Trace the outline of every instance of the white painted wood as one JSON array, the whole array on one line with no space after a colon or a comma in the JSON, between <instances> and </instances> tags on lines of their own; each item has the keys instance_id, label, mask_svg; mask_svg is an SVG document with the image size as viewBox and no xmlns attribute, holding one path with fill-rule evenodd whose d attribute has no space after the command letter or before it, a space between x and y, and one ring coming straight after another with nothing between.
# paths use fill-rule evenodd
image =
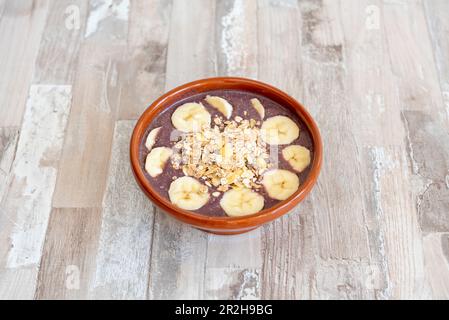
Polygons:
<instances>
[{"instance_id":1,"label":"white painted wood","mask_svg":"<svg viewBox=\"0 0 449 320\"><path fill-rule=\"evenodd\" d=\"M261 230L258 229L249 233L240 235L223 237L225 236L211 235L208 236L207 256L205 275L205 290L204 294L207 299L258 299L261 297L260 292L260 276L262 267L261 246Z\"/></svg>"},{"instance_id":2,"label":"white painted wood","mask_svg":"<svg viewBox=\"0 0 449 320\"><path fill-rule=\"evenodd\" d=\"M246 1L240 0L217 1L216 28L217 66L219 75L238 76L253 78L257 78L257 51L258 47L257 38L257 0Z\"/></svg>"},{"instance_id":3,"label":"white painted wood","mask_svg":"<svg viewBox=\"0 0 449 320\"><path fill-rule=\"evenodd\" d=\"M71 86L57 86L33 85L31 87L15 159L11 173L12 178L6 195L0 204L1 234L2 243L1 250L1 269L0 274L1 282L9 283L9 286L0 286L2 290L0 296L4 298L32 298L34 294L35 282L47 225L51 209L51 200L55 185L58 164L63 143L63 139L71 102ZM15 278L15 282L11 283L9 278L15 271L27 273L27 279ZM32 270L20 270L25 267ZM12 285L14 290L8 290Z\"/></svg>"},{"instance_id":4,"label":"white painted wood","mask_svg":"<svg viewBox=\"0 0 449 320\"><path fill-rule=\"evenodd\" d=\"M85 38L91 38L102 41L112 41L126 39L128 27L129 0L121 0L117 1L113 0L90 0L89 13L84 34Z\"/></svg>"},{"instance_id":5,"label":"white painted wood","mask_svg":"<svg viewBox=\"0 0 449 320\"><path fill-rule=\"evenodd\" d=\"M407 159L401 149L394 148L373 148L372 157L374 168L374 196L375 206L383 236L380 240L381 267L387 270L386 278L387 282L384 293L385 298L404 298L431 298L431 293L424 278L424 269L423 250L419 225L416 213L416 209L409 183L403 178L409 176Z\"/></svg>"}]
</instances>

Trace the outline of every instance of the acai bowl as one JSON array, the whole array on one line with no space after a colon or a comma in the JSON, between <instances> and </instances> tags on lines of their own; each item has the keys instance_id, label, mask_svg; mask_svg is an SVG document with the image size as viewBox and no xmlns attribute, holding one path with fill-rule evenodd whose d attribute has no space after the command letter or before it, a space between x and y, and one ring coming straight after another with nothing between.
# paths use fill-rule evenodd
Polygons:
<instances>
[{"instance_id":1,"label":"acai bowl","mask_svg":"<svg viewBox=\"0 0 449 320\"><path fill-rule=\"evenodd\" d=\"M241 78L221 77L200 80L185 84L166 93L148 107L137 122L132 135L130 149L131 164L136 180L143 191L155 205L178 220L205 231L220 234L235 234L250 231L287 213L301 201L310 192L318 177L322 160L322 143L317 125L305 108L297 101L277 88L258 81Z\"/></svg>"}]
</instances>

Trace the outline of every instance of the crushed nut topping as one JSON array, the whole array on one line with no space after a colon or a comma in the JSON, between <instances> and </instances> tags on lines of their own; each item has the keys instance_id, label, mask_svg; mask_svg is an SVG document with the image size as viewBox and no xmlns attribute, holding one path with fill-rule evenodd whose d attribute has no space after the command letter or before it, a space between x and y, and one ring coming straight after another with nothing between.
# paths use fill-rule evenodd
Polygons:
<instances>
[{"instance_id":1,"label":"crushed nut topping","mask_svg":"<svg viewBox=\"0 0 449 320\"><path fill-rule=\"evenodd\" d=\"M224 192L231 188L237 188L244 187L254 189L261 188L261 176L270 166L267 145L261 138L259 126L260 122L253 119L244 119L237 117L233 120L226 120L216 115L211 126L204 126L201 131L182 134L174 145L174 153L171 159L172 164L175 169L182 169L185 175L194 177L203 180L206 186L213 186L219 191Z\"/></svg>"}]
</instances>

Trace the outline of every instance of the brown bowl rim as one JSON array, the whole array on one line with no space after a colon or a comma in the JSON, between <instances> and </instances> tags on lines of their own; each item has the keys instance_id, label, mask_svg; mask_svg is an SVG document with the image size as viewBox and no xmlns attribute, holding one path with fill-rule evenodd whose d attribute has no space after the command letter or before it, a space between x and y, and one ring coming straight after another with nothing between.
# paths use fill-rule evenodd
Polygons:
<instances>
[{"instance_id":1,"label":"brown bowl rim","mask_svg":"<svg viewBox=\"0 0 449 320\"><path fill-rule=\"evenodd\" d=\"M303 200L313 187L317 180L320 172L323 155L323 147L320 133L317 125L303 105L286 93L271 85L252 79L237 77L212 77L198 80L181 85L167 92L155 100L143 113L138 120L133 131L130 144L130 159L134 176L140 187L153 203L169 214L182 221L200 228L224 230L249 229L273 220L286 213ZM269 92L279 98L277 102L293 110L303 121L307 126L311 134L314 147L314 155L310 172L306 179L295 193L286 200L281 201L272 207L263 210L255 214L238 217L224 217L208 216L179 208L175 206L153 189L151 185L145 176L142 168L139 163L139 154L140 142L148 127L155 116L178 101L194 94L214 90L207 87L216 85L216 89L230 89L239 90L239 87L253 88L253 90L240 88L240 90L252 91L262 95ZM188 92L192 93L179 98L175 98ZM206 90L197 90L205 86Z\"/></svg>"}]
</instances>

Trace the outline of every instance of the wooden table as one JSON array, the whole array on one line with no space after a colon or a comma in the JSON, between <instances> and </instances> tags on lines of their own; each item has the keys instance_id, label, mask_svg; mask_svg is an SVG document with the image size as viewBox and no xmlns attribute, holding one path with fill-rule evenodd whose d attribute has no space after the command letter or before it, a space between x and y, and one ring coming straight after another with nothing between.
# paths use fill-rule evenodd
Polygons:
<instances>
[{"instance_id":1,"label":"wooden table","mask_svg":"<svg viewBox=\"0 0 449 320\"><path fill-rule=\"evenodd\" d=\"M189 298L234 299L268 298L277 299L358 299L449 298L449 1L445 0L216 0L120 0L0 0L0 298L123 299ZM153 100L167 90L190 80L220 75L245 76L273 84L304 103L320 125L325 147L325 161L319 181L311 195L287 216L253 232L231 237L210 235L175 222L153 206L137 187L131 172L128 157L129 137L136 119Z\"/></svg>"}]
</instances>

